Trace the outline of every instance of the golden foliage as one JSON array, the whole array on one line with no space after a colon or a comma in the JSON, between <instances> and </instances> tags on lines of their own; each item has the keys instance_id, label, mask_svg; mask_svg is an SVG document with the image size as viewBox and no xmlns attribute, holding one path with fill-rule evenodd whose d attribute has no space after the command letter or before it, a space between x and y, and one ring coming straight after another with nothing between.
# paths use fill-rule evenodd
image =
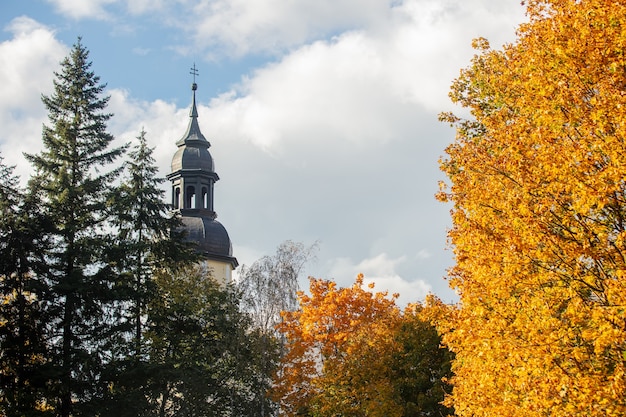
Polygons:
<instances>
[{"instance_id":1,"label":"golden foliage","mask_svg":"<svg viewBox=\"0 0 626 417\"><path fill-rule=\"evenodd\" d=\"M288 415L298 415L313 408L321 415L329 415L331 409L342 410L352 409L356 407L369 407L362 402L375 401L386 394L378 391L379 386L371 385L372 396L359 396L368 400L363 401L346 392L350 387L341 381L341 374L345 369L345 359L361 346L367 346L373 339L367 336L383 336L399 317L399 312L393 298L388 300L386 292L371 293L363 288L363 275L359 275L351 288L338 288L335 282L319 279L310 278L310 295L299 292L300 310L292 312L283 312L283 322L277 327L287 338L287 351L278 374L273 395Z\"/></svg>"},{"instance_id":2,"label":"golden foliage","mask_svg":"<svg viewBox=\"0 0 626 417\"><path fill-rule=\"evenodd\" d=\"M529 23L520 26L517 42L500 51L492 50L484 39L474 42L479 53L452 86L451 99L470 109L473 120L462 120L449 113L441 118L457 126L457 137L441 167L452 181L450 189L443 185L439 198L453 203L451 239L457 263L451 272L451 284L460 293L460 309L451 311L444 326L446 344L456 353L453 397L449 399L459 416L626 416L626 283L624 275L626 268L626 3L606 0L528 1Z\"/></svg>"},{"instance_id":3,"label":"golden foliage","mask_svg":"<svg viewBox=\"0 0 626 417\"><path fill-rule=\"evenodd\" d=\"M363 275L359 275L350 288L338 288L333 281L310 278L310 295L299 294L300 310L283 313L284 322L278 328L287 338L287 352L283 359L275 380L275 387L272 394L286 415L399 417L429 415L435 410L446 410L440 403L444 397L445 384L440 380L449 370L448 351L440 348L440 337L422 312L426 308L413 305L403 313L395 305L396 294L389 299L386 292L373 293L363 288Z\"/></svg>"}]
</instances>

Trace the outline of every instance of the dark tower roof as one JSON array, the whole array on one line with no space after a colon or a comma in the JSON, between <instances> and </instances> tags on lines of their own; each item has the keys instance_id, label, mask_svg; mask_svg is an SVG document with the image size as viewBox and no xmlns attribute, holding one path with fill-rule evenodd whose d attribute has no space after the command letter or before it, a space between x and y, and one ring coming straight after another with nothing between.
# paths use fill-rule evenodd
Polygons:
<instances>
[{"instance_id":1,"label":"dark tower roof","mask_svg":"<svg viewBox=\"0 0 626 417\"><path fill-rule=\"evenodd\" d=\"M203 216L199 216L187 209L182 209L182 222L187 234L187 239L197 243L197 250L203 255L209 258L230 262L235 259L232 256L232 245L228 234L224 226L219 222L213 218Z\"/></svg>"},{"instance_id":2,"label":"dark tower roof","mask_svg":"<svg viewBox=\"0 0 626 417\"><path fill-rule=\"evenodd\" d=\"M191 117L187 130L182 138L177 141L176 144L179 147L185 144L190 144L196 142L199 146L203 146L210 147L210 143L206 139L200 130L199 125L197 120L198 116L195 97L195 93L197 89L197 84L194 82L192 85L192 103L189 116Z\"/></svg>"},{"instance_id":3,"label":"dark tower roof","mask_svg":"<svg viewBox=\"0 0 626 417\"><path fill-rule=\"evenodd\" d=\"M172 159L171 172L167 177L172 183L172 204L175 210L179 211L182 217L182 226L187 233L187 240L197 243L197 251L207 259L230 263L233 268L239 266L236 258L232 256L232 245L228 234L224 226L215 219L213 191L215 182L220 179L214 169L213 159L209 151L210 144L201 132L199 126L195 95L198 85L194 82L192 86L192 101L189 124L183 137L176 142L178 148Z\"/></svg>"},{"instance_id":4,"label":"dark tower roof","mask_svg":"<svg viewBox=\"0 0 626 417\"><path fill-rule=\"evenodd\" d=\"M196 170L215 175L213 159L208 149L211 145L206 139L200 130L198 122L198 115L196 106L195 93L197 89L197 83L192 83L192 105L190 111L190 120L186 131L182 138L177 141L178 150L174 155L172 160L171 167L172 173L182 170Z\"/></svg>"}]
</instances>

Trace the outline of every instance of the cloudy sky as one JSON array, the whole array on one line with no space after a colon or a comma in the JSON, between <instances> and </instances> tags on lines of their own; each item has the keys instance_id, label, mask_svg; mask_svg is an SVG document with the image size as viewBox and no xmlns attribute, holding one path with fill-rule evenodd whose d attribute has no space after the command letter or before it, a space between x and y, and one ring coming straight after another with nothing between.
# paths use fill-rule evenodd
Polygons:
<instances>
[{"instance_id":1,"label":"cloudy sky","mask_svg":"<svg viewBox=\"0 0 626 417\"><path fill-rule=\"evenodd\" d=\"M113 117L108 128L122 143L134 139L144 127L164 177L168 173L171 158L188 122L192 78L189 72L194 63L199 70L197 97L201 130L210 142L220 180L216 185L215 202L218 219L228 228L239 263L248 265L289 239L307 244L318 242L317 260L307 265L306 274L335 280L349 286L360 271L379 288L401 293L401 302L418 301L431 291L446 301L457 300L444 278L453 261L445 236L450 224L448 207L434 199L438 182L445 179L437 164L454 135L454 130L436 120L439 112L454 110L447 96L450 83L472 58L471 40L482 35L496 48L515 39L515 28L525 19L520 0L7 0L0 3L0 152L25 181L30 171L21 153L40 150L42 124L47 118L40 96L51 93L53 74L79 36L90 52L94 70L107 85Z\"/></svg>"}]
</instances>

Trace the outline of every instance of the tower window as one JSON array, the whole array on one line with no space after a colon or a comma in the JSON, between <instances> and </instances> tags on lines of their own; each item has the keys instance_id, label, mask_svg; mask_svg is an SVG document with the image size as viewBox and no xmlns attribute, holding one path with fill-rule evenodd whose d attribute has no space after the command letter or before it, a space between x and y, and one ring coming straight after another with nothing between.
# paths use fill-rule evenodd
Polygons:
<instances>
[{"instance_id":1,"label":"tower window","mask_svg":"<svg viewBox=\"0 0 626 417\"><path fill-rule=\"evenodd\" d=\"M188 186L186 189L185 204L185 208L196 208L195 195L195 187L193 186Z\"/></svg>"},{"instance_id":2,"label":"tower window","mask_svg":"<svg viewBox=\"0 0 626 417\"><path fill-rule=\"evenodd\" d=\"M202 189L202 200L203 208L208 208L208 194L207 189L208 188L204 187Z\"/></svg>"}]
</instances>

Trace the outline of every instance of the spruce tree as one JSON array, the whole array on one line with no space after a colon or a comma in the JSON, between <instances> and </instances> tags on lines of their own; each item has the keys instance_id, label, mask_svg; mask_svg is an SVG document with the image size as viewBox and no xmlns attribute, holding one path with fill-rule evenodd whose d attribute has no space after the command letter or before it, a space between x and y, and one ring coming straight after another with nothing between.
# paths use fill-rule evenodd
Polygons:
<instances>
[{"instance_id":1,"label":"spruce tree","mask_svg":"<svg viewBox=\"0 0 626 417\"><path fill-rule=\"evenodd\" d=\"M38 303L39 296L31 278L30 262L37 240L37 224L34 213L19 186L19 178L12 173L14 168L4 164L0 155L0 352L0 415L9 417L39 415L42 407L42 393L45 380L41 378L44 353Z\"/></svg>"},{"instance_id":2,"label":"spruce tree","mask_svg":"<svg viewBox=\"0 0 626 417\"><path fill-rule=\"evenodd\" d=\"M104 415L143 415L147 406L146 384L150 374L149 358L144 339L147 316L147 307L156 295L154 278L155 271L176 265L180 266L197 258L192 244L184 241L183 236L179 231L180 219L172 214L164 201L164 191L160 186L166 179L157 177L158 169L152 154L154 150L147 145L146 132L142 129L124 164L125 171L121 182L111 195L110 202L113 217L112 222L116 239L115 244L110 249L108 256L120 277L123 298L125 302L120 325L130 343L120 344L108 372L111 389L108 404L102 411Z\"/></svg>"},{"instance_id":3,"label":"spruce tree","mask_svg":"<svg viewBox=\"0 0 626 417\"><path fill-rule=\"evenodd\" d=\"M47 359L50 365L48 403L58 416L96 415L95 409L102 387L101 370L109 359L116 321L113 315L116 302L115 276L103 257L104 249L110 245L106 229L109 214L106 202L118 169L108 168L125 150L111 145L114 139L106 130L111 114L104 112L109 98L102 95L105 87L92 70L88 52L79 38L68 56L62 61L60 72L55 72L54 91L50 96L41 96L48 113L49 123L42 128L43 150L37 155L26 155L36 170L29 183L29 193L39 198L40 208L48 226L44 229L45 238L49 245L41 251L40 262L36 263L35 273L45 292L41 304L48 346Z\"/></svg>"},{"instance_id":4,"label":"spruce tree","mask_svg":"<svg viewBox=\"0 0 626 417\"><path fill-rule=\"evenodd\" d=\"M164 191L159 187L165 179L157 177L158 168L152 155L153 149L147 145L146 132L142 129L135 145L130 151L125 166L125 174L121 184L111 198L114 216L113 224L117 227L118 240L112 257L120 272L125 275L130 292L131 304L128 320L132 324L133 356L142 357L141 343L145 311L145 305L150 297L151 277L154 267L167 262L167 252L163 253L160 248L169 237L168 231L175 228L177 220L169 214L168 206L164 203Z\"/></svg>"}]
</instances>

